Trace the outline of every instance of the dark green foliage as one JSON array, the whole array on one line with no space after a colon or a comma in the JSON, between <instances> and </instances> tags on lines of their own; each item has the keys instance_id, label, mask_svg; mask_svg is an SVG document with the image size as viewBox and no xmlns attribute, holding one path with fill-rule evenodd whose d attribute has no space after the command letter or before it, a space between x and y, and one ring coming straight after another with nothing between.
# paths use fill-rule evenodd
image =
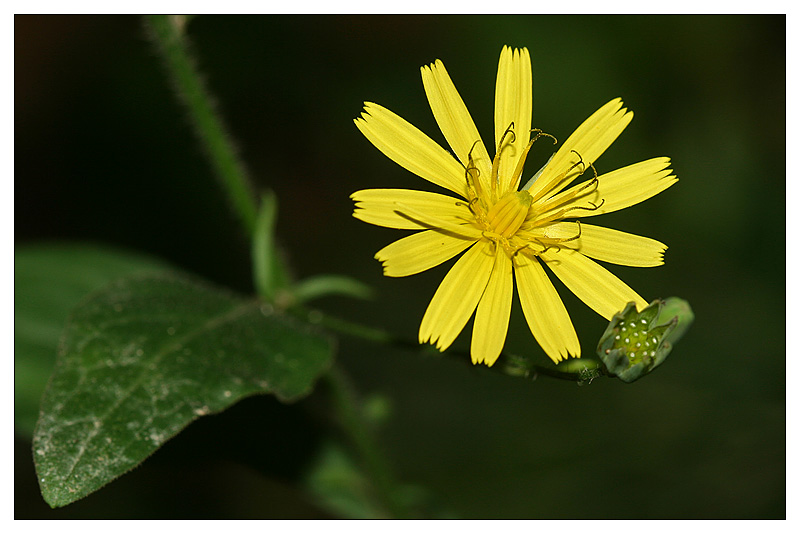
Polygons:
<instances>
[{"instance_id":1,"label":"dark green foliage","mask_svg":"<svg viewBox=\"0 0 800 534\"><path fill-rule=\"evenodd\" d=\"M309 326L274 311L271 306L173 275L163 274L120 279L94 294L73 311L60 343L57 366L44 397L33 443L34 457L43 497L52 507L62 506L84 497L139 464L166 441L199 416L222 411L245 396L268 392L287 402L307 395L316 379L330 366L332 343Z\"/></svg>"}]
</instances>

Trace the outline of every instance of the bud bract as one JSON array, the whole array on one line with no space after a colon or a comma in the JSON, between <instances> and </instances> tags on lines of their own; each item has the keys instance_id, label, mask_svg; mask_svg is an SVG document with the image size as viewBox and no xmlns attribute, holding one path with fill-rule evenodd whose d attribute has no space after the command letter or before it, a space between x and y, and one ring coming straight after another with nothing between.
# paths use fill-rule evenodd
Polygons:
<instances>
[{"instance_id":1,"label":"bud bract","mask_svg":"<svg viewBox=\"0 0 800 534\"><path fill-rule=\"evenodd\" d=\"M694 316L687 302L673 297L665 301L657 299L639 313L632 301L624 309L613 316L598 345L597 353L609 372L625 382L632 382L656 368L664 361L677 341L685 332L693 320Z\"/></svg>"}]
</instances>

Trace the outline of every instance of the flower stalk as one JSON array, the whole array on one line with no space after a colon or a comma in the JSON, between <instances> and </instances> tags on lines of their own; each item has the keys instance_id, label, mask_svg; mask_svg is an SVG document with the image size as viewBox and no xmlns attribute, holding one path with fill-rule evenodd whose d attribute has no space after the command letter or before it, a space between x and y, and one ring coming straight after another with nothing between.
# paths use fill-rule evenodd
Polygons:
<instances>
[{"instance_id":1,"label":"flower stalk","mask_svg":"<svg viewBox=\"0 0 800 534\"><path fill-rule=\"evenodd\" d=\"M500 357L501 365L493 366L492 371L533 380L541 376L582 384L589 383L596 378L610 376L600 362L587 358L560 363L556 368L534 364L531 357L507 353L502 353ZM318 324L329 330L355 339L359 339L404 350L434 354L438 353L425 346L421 346L415 341L398 337L383 329L366 326L313 310L305 313L310 322ZM450 350L445 352L463 362L468 362L466 351Z\"/></svg>"},{"instance_id":2,"label":"flower stalk","mask_svg":"<svg viewBox=\"0 0 800 534\"><path fill-rule=\"evenodd\" d=\"M258 209L258 201L249 182L245 167L238 157L221 118L214 110L213 100L202 80L190 51L190 45L185 35L185 18L176 16L160 15L152 15L145 18L148 32L163 60L166 70L179 98L186 108L195 132L208 157L221 184L249 236L253 234L256 224Z\"/></svg>"}]
</instances>

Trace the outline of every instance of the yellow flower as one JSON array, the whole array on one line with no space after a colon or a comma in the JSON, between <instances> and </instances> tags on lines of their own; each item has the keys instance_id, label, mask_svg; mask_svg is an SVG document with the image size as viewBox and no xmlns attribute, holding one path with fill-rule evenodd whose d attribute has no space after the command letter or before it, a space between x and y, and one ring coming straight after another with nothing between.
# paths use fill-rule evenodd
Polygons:
<instances>
[{"instance_id":1,"label":"yellow flower","mask_svg":"<svg viewBox=\"0 0 800 534\"><path fill-rule=\"evenodd\" d=\"M430 192L399 189L371 189L354 192L355 217L373 225L418 231L379 250L374 257L383 263L385 276L409 276L436 266L463 252L439 286L423 317L419 333L419 343L431 342L441 351L449 348L475 311L471 348L472 363L495 364L505 343L515 282L529 329L549 357L556 363L570 355L580 358L580 346L570 317L542 265L546 265L575 295L608 320L633 300L641 311L648 303L622 281L592 260L638 267L661 266L666 245L649 238L569 220L612 212L642 202L677 182L667 157L653 158L597 177L593 164L631 121L633 114L622 107L621 99L613 99L592 115L574 132L537 174L520 189L524 161L533 142L546 133L531 129L532 103L532 76L528 50L502 48L496 82L494 155L491 159L471 117L441 61L421 68L423 83L433 114L455 157L403 119L383 107L368 101L355 124L368 140L392 160L413 173L456 194L459 198ZM590 178L569 186L586 172Z\"/></svg>"}]
</instances>

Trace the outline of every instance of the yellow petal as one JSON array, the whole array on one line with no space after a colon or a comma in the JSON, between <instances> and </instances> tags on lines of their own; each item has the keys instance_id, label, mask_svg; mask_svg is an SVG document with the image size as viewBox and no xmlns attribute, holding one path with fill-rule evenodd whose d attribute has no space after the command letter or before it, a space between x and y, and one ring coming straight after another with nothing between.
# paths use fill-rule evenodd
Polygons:
<instances>
[{"instance_id":1,"label":"yellow petal","mask_svg":"<svg viewBox=\"0 0 800 534\"><path fill-rule=\"evenodd\" d=\"M570 356L580 357L581 353L580 346L576 333L561 299L545 273L538 260L530 258L523 254L518 254L515 258L514 270L521 305L530 330L547 355L556 363Z\"/></svg>"},{"instance_id":2,"label":"yellow petal","mask_svg":"<svg viewBox=\"0 0 800 534\"><path fill-rule=\"evenodd\" d=\"M513 295L512 261L501 249L495 255L494 267L483 295L477 307L471 344L471 357L473 363L484 363L488 366L492 366L499 357L505 342L508 327Z\"/></svg>"},{"instance_id":3,"label":"yellow petal","mask_svg":"<svg viewBox=\"0 0 800 534\"><path fill-rule=\"evenodd\" d=\"M508 190L512 176L518 161L530 139L530 132L532 116L532 78L530 57L527 48L519 50L504 46L500 58L496 83L495 106L495 149L499 150L500 158L498 170L499 184L499 197ZM499 145L504 134L511 124L513 124L513 135L507 136L501 151Z\"/></svg>"},{"instance_id":4,"label":"yellow petal","mask_svg":"<svg viewBox=\"0 0 800 534\"><path fill-rule=\"evenodd\" d=\"M444 136L458 158L465 167L468 165L470 151L474 164L480 172L481 185L488 188L491 171L491 161L470 114L457 91L444 66L440 60L436 60L433 64L421 68L423 82L427 97L435 118Z\"/></svg>"},{"instance_id":5,"label":"yellow petal","mask_svg":"<svg viewBox=\"0 0 800 534\"><path fill-rule=\"evenodd\" d=\"M449 196L423 191L399 189L371 189L357 191L351 195L351 199L356 203L353 216L365 222L380 226L401 229L428 229L431 225L423 224L417 219L403 214L398 204L410 206L418 211L433 214L440 219L444 219L453 224L462 224L474 219L465 202Z\"/></svg>"},{"instance_id":6,"label":"yellow petal","mask_svg":"<svg viewBox=\"0 0 800 534\"><path fill-rule=\"evenodd\" d=\"M609 321L613 315L623 309L629 301L634 301L639 311L647 306L647 302L627 285L600 265L578 252L563 247L560 251L552 250L542 253L540 257L566 287L591 308Z\"/></svg>"},{"instance_id":7,"label":"yellow petal","mask_svg":"<svg viewBox=\"0 0 800 534\"><path fill-rule=\"evenodd\" d=\"M432 342L441 352L449 347L464 327L475 309L485 289L494 264L494 258L491 254L492 244L482 240L465 252L445 277L433 297L422 320L419 333L419 343Z\"/></svg>"},{"instance_id":8,"label":"yellow petal","mask_svg":"<svg viewBox=\"0 0 800 534\"><path fill-rule=\"evenodd\" d=\"M450 190L464 197L466 193L466 185L465 170L452 155L415 127L389 110L379 105L367 102L360 118L354 119L356 125L369 141L388 157L409 171L435 184Z\"/></svg>"},{"instance_id":9,"label":"yellow petal","mask_svg":"<svg viewBox=\"0 0 800 534\"><path fill-rule=\"evenodd\" d=\"M602 213L608 213L637 204L663 191L677 182L678 178L672 174L670 167L670 159L666 157L660 157L631 165L603 175L598 178L599 182L598 189L595 195L599 203L600 199L604 199L602 206L596 211ZM597 212L588 212L594 216Z\"/></svg>"},{"instance_id":10,"label":"yellow petal","mask_svg":"<svg viewBox=\"0 0 800 534\"><path fill-rule=\"evenodd\" d=\"M570 204L577 206L600 206L596 209L576 211L574 216L583 218L612 212L632 206L650 198L665 190L677 182L678 178L672 174L670 167L670 159L666 157L659 157L634 164L599 176L597 190L593 193L576 198ZM561 200L584 184L578 184L554 197L544 205L543 218L560 209Z\"/></svg>"},{"instance_id":11,"label":"yellow petal","mask_svg":"<svg viewBox=\"0 0 800 534\"><path fill-rule=\"evenodd\" d=\"M530 188L531 195L535 198L543 197L552 190L561 188L577 177L577 172L583 170L591 173L589 167L616 139L632 119L633 114L622 107L622 100L618 98L609 102L593 114L583 123L574 132L560 148L546 166L539 177ZM561 176L577 164L574 171L570 172L567 179L563 180ZM584 165L580 165L581 160Z\"/></svg>"},{"instance_id":12,"label":"yellow petal","mask_svg":"<svg viewBox=\"0 0 800 534\"><path fill-rule=\"evenodd\" d=\"M483 237L483 231L469 223L463 224L460 222L452 222L450 219L438 217L436 214L432 214L421 211L409 205L397 202L397 211L402 215L413 219L421 224L426 228L435 229L442 232L451 234L455 237L477 240Z\"/></svg>"},{"instance_id":13,"label":"yellow petal","mask_svg":"<svg viewBox=\"0 0 800 534\"><path fill-rule=\"evenodd\" d=\"M434 230L429 230L410 235L392 243L376 253L375 258L382 262L385 276L398 277L413 275L436 266L448 260L461 252L476 241L468 240L453 237Z\"/></svg>"},{"instance_id":14,"label":"yellow petal","mask_svg":"<svg viewBox=\"0 0 800 534\"><path fill-rule=\"evenodd\" d=\"M545 237L570 240L563 243L564 247L577 250L581 253L593 259L616 264L637 267L651 267L663 265L663 255L668 246L653 239L608 228L585 224L578 224L574 222L561 222L547 226L539 231ZM570 239L579 235L578 239Z\"/></svg>"}]
</instances>

